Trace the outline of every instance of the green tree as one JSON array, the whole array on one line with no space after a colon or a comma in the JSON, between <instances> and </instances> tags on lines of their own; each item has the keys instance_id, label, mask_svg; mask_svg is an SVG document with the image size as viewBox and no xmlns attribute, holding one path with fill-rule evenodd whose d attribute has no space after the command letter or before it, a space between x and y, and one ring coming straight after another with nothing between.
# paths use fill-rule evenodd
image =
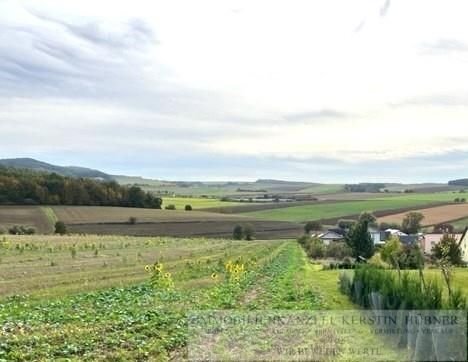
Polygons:
<instances>
[{"instance_id":1,"label":"green tree","mask_svg":"<svg viewBox=\"0 0 468 362\"><path fill-rule=\"evenodd\" d=\"M368 230L368 220L362 220L355 224L346 235L345 240L348 246L352 249L353 253L353 257L357 258L359 256L363 257L367 259L371 257L374 253L374 244L371 236Z\"/></svg>"},{"instance_id":2,"label":"green tree","mask_svg":"<svg viewBox=\"0 0 468 362\"><path fill-rule=\"evenodd\" d=\"M375 226L376 224L377 219L376 218L373 214L372 212L365 211L360 214L358 221L363 222L367 222L369 226Z\"/></svg>"},{"instance_id":3,"label":"green tree","mask_svg":"<svg viewBox=\"0 0 468 362\"><path fill-rule=\"evenodd\" d=\"M385 244L382 248L380 253L383 261L391 265L395 268L399 268L399 262L400 256L402 252L402 246L400 241L398 237L393 235L387 240Z\"/></svg>"},{"instance_id":4,"label":"green tree","mask_svg":"<svg viewBox=\"0 0 468 362\"><path fill-rule=\"evenodd\" d=\"M236 240L242 240L244 236L244 231L242 226L240 225L235 225L234 229L233 230L233 239Z\"/></svg>"},{"instance_id":5,"label":"green tree","mask_svg":"<svg viewBox=\"0 0 468 362\"><path fill-rule=\"evenodd\" d=\"M65 223L62 221L57 221L55 224L55 233L58 234L63 235L67 233L67 229Z\"/></svg>"},{"instance_id":6,"label":"green tree","mask_svg":"<svg viewBox=\"0 0 468 362\"><path fill-rule=\"evenodd\" d=\"M185 205L185 211L192 211L193 210L191 205L190 204L186 204L188 205Z\"/></svg>"},{"instance_id":7,"label":"green tree","mask_svg":"<svg viewBox=\"0 0 468 362\"><path fill-rule=\"evenodd\" d=\"M459 247L459 243L454 235L448 234L444 234L440 242L435 245L432 250L433 256L439 261L445 258L445 261L450 263L452 265L461 265L463 264L461 248Z\"/></svg>"},{"instance_id":8,"label":"green tree","mask_svg":"<svg viewBox=\"0 0 468 362\"><path fill-rule=\"evenodd\" d=\"M419 232L422 226L421 225L422 220L424 219L424 215L418 212L411 212L407 214L406 214L402 222L402 231L408 234L413 234Z\"/></svg>"},{"instance_id":9,"label":"green tree","mask_svg":"<svg viewBox=\"0 0 468 362\"><path fill-rule=\"evenodd\" d=\"M318 231L322 229L322 225L320 221L310 221L305 224L304 229L305 233L308 234L312 231Z\"/></svg>"}]
</instances>

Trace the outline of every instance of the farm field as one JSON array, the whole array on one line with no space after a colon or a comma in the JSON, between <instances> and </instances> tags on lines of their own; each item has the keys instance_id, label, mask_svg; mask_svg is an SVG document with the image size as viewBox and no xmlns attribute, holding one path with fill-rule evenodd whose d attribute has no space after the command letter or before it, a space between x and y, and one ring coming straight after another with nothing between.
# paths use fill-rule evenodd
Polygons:
<instances>
[{"instance_id":1,"label":"farm field","mask_svg":"<svg viewBox=\"0 0 468 362\"><path fill-rule=\"evenodd\" d=\"M425 226L431 226L455 220L463 219L468 217L468 204L455 204L449 205L441 206L419 210L414 210L423 214L424 216L422 223ZM380 222L394 222L401 223L401 222L405 216L405 212L386 216L377 219Z\"/></svg>"},{"instance_id":2,"label":"farm field","mask_svg":"<svg viewBox=\"0 0 468 362\"><path fill-rule=\"evenodd\" d=\"M50 233L53 229L49 218L47 209L39 206L0 206L0 228L6 230L10 227L16 225L22 225L35 228L38 233Z\"/></svg>"},{"instance_id":3,"label":"farm field","mask_svg":"<svg viewBox=\"0 0 468 362\"><path fill-rule=\"evenodd\" d=\"M174 197L162 196L163 202L162 206L163 208L168 205L172 204L176 206L176 209L184 210L185 205L191 205L194 210L202 209L207 208L224 207L235 206L243 203L237 202L221 201L220 199L212 198L196 198Z\"/></svg>"},{"instance_id":4,"label":"farm field","mask_svg":"<svg viewBox=\"0 0 468 362\"><path fill-rule=\"evenodd\" d=\"M243 215L273 220L296 222L305 222L311 220L325 220L349 216L355 216L364 211L381 211L416 208L423 206L432 206L453 201L454 197L453 193L436 193L432 194L411 194L400 196L378 198L366 200L330 203L285 208L244 213Z\"/></svg>"},{"instance_id":5,"label":"farm field","mask_svg":"<svg viewBox=\"0 0 468 362\"><path fill-rule=\"evenodd\" d=\"M236 242L224 240L153 238L39 237L10 237L2 243L0 324L2 331L0 358L13 361L66 359L72 361L181 360L186 360L187 331L185 318L190 311L220 309L242 311L355 309L347 297L339 293L337 285L338 271L323 271L310 264L300 246L295 241L278 241ZM339 342L343 345L364 348L370 345L381 349L382 359L395 358L397 353L382 339L372 334L363 326L366 338L356 339L354 335L347 335ZM145 264L161 261L174 283L174 290L153 289L148 283L150 274L145 271ZM226 282L225 263L241 259L245 269L238 281ZM337 360L360 360L344 352ZM69 251L72 245L77 251L74 258Z\"/></svg>"},{"instance_id":6,"label":"farm field","mask_svg":"<svg viewBox=\"0 0 468 362\"><path fill-rule=\"evenodd\" d=\"M58 219L64 221L69 231L74 233L146 236L164 236L193 237L198 236L221 237L231 237L234 226L238 224L250 224L254 227L257 237L265 239L284 238L294 238L301 234L303 230L302 225L294 223L259 220L241 215L227 215L197 211L165 210L107 207L73 206L59 206L53 208ZM133 216L137 218L137 223L133 225L128 224L128 219Z\"/></svg>"}]
</instances>

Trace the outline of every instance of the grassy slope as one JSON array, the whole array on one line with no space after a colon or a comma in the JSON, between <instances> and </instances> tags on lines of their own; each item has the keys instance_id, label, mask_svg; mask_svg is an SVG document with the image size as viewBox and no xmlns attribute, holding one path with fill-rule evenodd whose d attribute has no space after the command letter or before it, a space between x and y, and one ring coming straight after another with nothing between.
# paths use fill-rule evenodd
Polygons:
<instances>
[{"instance_id":1,"label":"grassy slope","mask_svg":"<svg viewBox=\"0 0 468 362\"><path fill-rule=\"evenodd\" d=\"M302 206L245 213L245 215L273 220L300 222L317 219L324 219L356 214L366 211L388 210L409 207L415 207L422 206L438 202L447 202L452 201L454 197L454 193L435 193L433 194L410 194L392 197L385 197L368 200L332 203L326 204Z\"/></svg>"}]
</instances>

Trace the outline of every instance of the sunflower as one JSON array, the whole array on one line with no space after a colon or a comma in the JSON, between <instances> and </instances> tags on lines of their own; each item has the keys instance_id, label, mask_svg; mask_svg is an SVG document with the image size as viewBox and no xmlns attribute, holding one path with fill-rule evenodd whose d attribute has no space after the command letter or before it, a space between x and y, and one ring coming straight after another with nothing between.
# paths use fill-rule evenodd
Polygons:
<instances>
[{"instance_id":1,"label":"sunflower","mask_svg":"<svg viewBox=\"0 0 468 362\"><path fill-rule=\"evenodd\" d=\"M212 273L211 276L212 279L217 279L218 277L217 273Z\"/></svg>"},{"instance_id":2,"label":"sunflower","mask_svg":"<svg viewBox=\"0 0 468 362\"><path fill-rule=\"evenodd\" d=\"M171 276L172 275L168 272L166 272L164 276L166 277L164 278L170 278Z\"/></svg>"},{"instance_id":3,"label":"sunflower","mask_svg":"<svg viewBox=\"0 0 468 362\"><path fill-rule=\"evenodd\" d=\"M152 267L150 265L146 265L145 268L145 269L147 272L151 271Z\"/></svg>"}]
</instances>

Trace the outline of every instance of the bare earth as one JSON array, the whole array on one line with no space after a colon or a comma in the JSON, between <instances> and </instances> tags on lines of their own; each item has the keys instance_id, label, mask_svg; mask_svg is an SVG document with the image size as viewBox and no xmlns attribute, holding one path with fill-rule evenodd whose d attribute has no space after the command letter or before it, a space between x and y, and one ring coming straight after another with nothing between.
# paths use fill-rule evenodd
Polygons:
<instances>
[{"instance_id":1,"label":"bare earth","mask_svg":"<svg viewBox=\"0 0 468 362\"><path fill-rule=\"evenodd\" d=\"M413 211L422 213L425 217L422 222L424 226L429 226L451 221L462 219L468 216L468 203L463 204L459 204L439 206L431 208L418 210ZM398 213L379 218L378 219L379 222L392 222L401 223L406 213Z\"/></svg>"}]
</instances>

